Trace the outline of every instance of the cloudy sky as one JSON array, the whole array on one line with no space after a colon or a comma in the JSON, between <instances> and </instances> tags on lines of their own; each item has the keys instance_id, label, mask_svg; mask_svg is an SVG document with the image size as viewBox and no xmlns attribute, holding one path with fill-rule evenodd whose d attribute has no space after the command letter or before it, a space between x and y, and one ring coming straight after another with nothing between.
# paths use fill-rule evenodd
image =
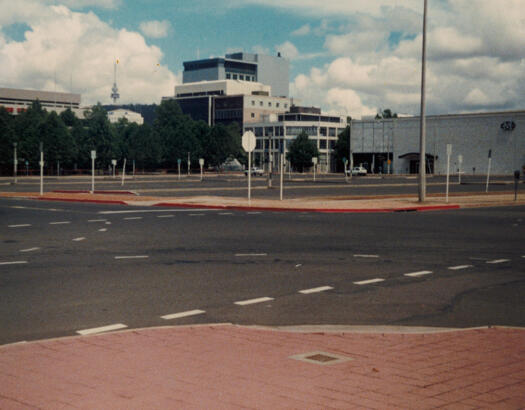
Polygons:
<instances>
[{"instance_id":1,"label":"cloudy sky","mask_svg":"<svg viewBox=\"0 0 525 410\"><path fill-rule=\"evenodd\" d=\"M415 114L419 111L420 63L423 0L68 0L0 0L0 87L53 90L56 82L57 90L81 93L83 104L109 103L113 76L113 64L118 59L118 80L122 103L159 103L162 96L173 95L173 86L181 81L182 61L218 56L234 51L276 54L279 50L291 63L290 83L292 95L305 105L321 106L323 110L357 118L387 107L398 113ZM525 8L522 0L429 0L427 107L429 114L525 109Z\"/></svg>"}]
</instances>

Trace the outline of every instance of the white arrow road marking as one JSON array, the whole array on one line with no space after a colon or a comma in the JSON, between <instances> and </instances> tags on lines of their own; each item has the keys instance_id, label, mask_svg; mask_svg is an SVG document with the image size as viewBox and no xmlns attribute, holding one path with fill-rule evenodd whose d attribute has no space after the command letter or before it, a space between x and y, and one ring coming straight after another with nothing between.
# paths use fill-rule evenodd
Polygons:
<instances>
[{"instance_id":1,"label":"white arrow road marking","mask_svg":"<svg viewBox=\"0 0 525 410\"><path fill-rule=\"evenodd\" d=\"M127 328L127 325L123 324L112 324L114 325L109 325L101 327L88 329L80 330L75 333L77 333L81 335L87 335L101 333L116 330Z\"/></svg>"},{"instance_id":2,"label":"white arrow road marking","mask_svg":"<svg viewBox=\"0 0 525 410\"><path fill-rule=\"evenodd\" d=\"M380 278L376 278L374 279L366 280L355 282L353 282L354 284L359 285L365 285L370 284L377 283L385 281L385 279Z\"/></svg>"},{"instance_id":3,"label":"white arrow road marking","mask_svg":"<svg viewBox=\"0 0 525 410\"><path fill-rule=\"evenodd\" d=\"M162 319L168 320L175 319L192 316L202 314L206 313L205 312L204 310L200 310L196 309L197 310L194 310L182 312L161 316Z\"/></svg>"},{"instance_id":4,"label":"white arrow road marking","mask_svg":"<svg viewBox=\"0 0 525 410\"><path fill-rule=\"evenodd\" d=\"M417 277L426 275L434 273L432 271L424 270L425 271L421 271L404 274L404 276L411 277Z\"/></svg>"},{"instance_id":5,"label":"white arrow road marking","mask_svg":"<svg viewBox=\"0 0 525 410\"><path fill-rule=\"evenodd\" d=\"M257 298L248 300L233 302L236 304L242 306L253 304L260 303L268 301L274 300L274 298L268 297L260 297L262 298Z\"/></svg>"},{"instance_id":6,"label":"white arrow road marking","mask_svg":"<svg viewBox=\"0 0 525 410\"><path fill-rule=\"evenodd\" d=\"M309 289L301 290L298 292L304 294L309 294L313 293L322 292L324 291L333 289L333 287L329 286L323 286L321 287L313 288Z\"/></svg>"}]
</instances>

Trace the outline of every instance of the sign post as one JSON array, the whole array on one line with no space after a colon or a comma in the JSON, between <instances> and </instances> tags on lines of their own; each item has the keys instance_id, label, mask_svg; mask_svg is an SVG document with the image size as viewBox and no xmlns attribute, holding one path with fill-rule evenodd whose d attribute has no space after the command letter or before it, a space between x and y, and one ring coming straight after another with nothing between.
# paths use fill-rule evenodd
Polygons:
<instances>
[{"instance_id":1,"label":"sign post","mask_svg":"<svg viewBox=\"0 0 525 410\"><path fill-rule=\"evenodd\" d=\"M251 153L255 148L256 144L256 140L255 135L252 131L248 131L243 134L242 139L242 146L244 150L248 153L248 203L250 207L251 205Z\"/></svg>"},{"instance_id":2,"label":"sign post","mask_svg":"<svg viewBox=\"0 0 525 410\"><path fill-rule=\"evenodd\" d=\"M318 161L318 158L317 157L313 157L312 160L314 168L313 176L313 180L315 183L316 179L316 169Z\"/></svg>"},{"instance_id":3,"label":"sign post","mask_svg":"<svg viewBox=\"0 0 525 410\"><path fill-rule=\"evenodd\" d=\"M111 163L113 168L113 178L115 178L115 172L117 161L116 159L112 159Z\"/></svg>"},{"instance_id":4,"label":"sign post","mask_svg":"<svg viewBox=\"0 0 525 410\"><path fill-rule=\"evenodd\" d=\"M514 177L515 181L514 185L515 193L515 199L513 200L517 201L518 189L518 185L520 177L520 172L521 171L518 170L514 171Z\"/></svg>"},{"instance_id":5,"label":"sign post","mask_svg":"<svg viewBox=\"0 0 525 410\"><path fill-rule=\"evenodd\" d=\"M95 166L96 152L95 150L91 150L92 169L92 177L91 190L91 194L93 194L95 189Z\"/></svg>"},{"instance_id":6,"label":"sign post","mask_svg":"<svg viewBox=\"0 0 525 410\"><path fill-rule=\"evenodd\" d=\"M190 174L191 161L190 158L190 152L188 152L187 162L188 166L188 177Z\"/></svg>"},{"instance_id":7,"label":"sign post","mask_svg":"<svg viewBox=\"0 0 525 410\"><path fill-rule=\"evenodd\" d=\"M488 153L488 166L486 184L486 193L488 193L489 185L490 174L491 164L491 160L492 150L490 149Z\"/></svg>"},{"instance_id":8,"label":"sign post","mask_svg":"<svg viewBox=\"0 0 525 410\"><path fill-rule=\"evenodd\" d=\"M44 143L40 142L40 163L39 161L40 169L40 195L43 195L43 173L44 161L43 144Z\"/></svg>"},{"instance_id":9,"label":"sign post","mask_svg":"<svg viewBox=\"0 0 525 410\"><path fill-rule=\"evenodd\" d=\"M177 159L178 171L178 178L180 181L181 177L181 159L179 159L181 158Z\"/></svg>"},{"instance_id":10,"label":"sign post","mask_svg":"<svg viewBox=\"0 0 525 410\"><path fill-rule=\"evenodd\" d=\"M14 163L13 161L14 167L14 184L18 183L17 182L17 167L18 163L17 154L17 142L15 142L13 143L14 151Z\"/></svg>"},{"instance_id":11,"label":"sign post","mask_svg":"<svg viewBox=\"0 0 525 410\"><path fill-rule=\"evenodd\" d=\"M125 175L125 171L126 163L127 159L125 157L124 160L122 172L122 179L121 186L124 186Z\"/></svg>"},{"instance_id":12,"label":"sign post","mask_svg":"<svg viewBox=\"0 0 525 410\"><path fill-rule=\"evenodd\" d=\"M461 180L462 168L463 157L462 155L458 155L458 183L461 184Z\"/></svg>"},{"instance_id":13,"label":"sign post","mask_svg":"<svg viewBox=\"0 0 525 410\"><path fill-rule=\"evenodd\" d=\"M344 168L345 181L348 182L348 176L347 167L348 161L345 156L344 158L343 156L342 162L343 160Z\"/></svg>"},{"instance_id":14,"label":"sign post","mask_svg":"<svg viewBox=\"0 0 525 410\"><path fill-rule=\"evenodd\" d=\"M283 190L284 172L284 155L282 151L280 154L280 199L282 202L283 198Z\"/></svg>"},{"instance_id":15,"label":"sign post","mask_svg":"<svg viewBox=\"0 0 525 410\"><path fill-rule=\"evenodd\" d=\"M450 164L450 159L452 152L452 144L448 144L446 145L447 153L447 164L446 183L446 203L448 203L449 188L449 184Z\"/></svg>"},{"instance_id":16,"label":"sign post","mask_svg":"<svg viewBox=\"0 0 525 410\"><path fill-rule=\"evenodd\" d=\"M200 180L202 183L203 179L203 171L204 159L202 158L199 159L200 173Z\"/></svg>"}]
</instances>

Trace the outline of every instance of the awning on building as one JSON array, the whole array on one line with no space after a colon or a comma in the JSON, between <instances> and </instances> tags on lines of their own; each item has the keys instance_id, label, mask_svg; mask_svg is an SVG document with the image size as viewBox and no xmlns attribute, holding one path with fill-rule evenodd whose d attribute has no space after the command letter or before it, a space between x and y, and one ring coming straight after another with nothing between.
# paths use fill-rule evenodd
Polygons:
<instances>
[{"instance_id":1,"label":"awning on building","mask_svg":"<svg viewBox=\"0 0 525 410\"><path fill-rule=\"evenodd\" d=\"M402 159L405 158L409 160L419 160L420 156L420 153L418 152L410 152L399 156L398 158ZM433 154L426 153L426 160L435 159L433 158L438 159L438 158L437 154L435 157Z\"/></svg>"}]
</instances>

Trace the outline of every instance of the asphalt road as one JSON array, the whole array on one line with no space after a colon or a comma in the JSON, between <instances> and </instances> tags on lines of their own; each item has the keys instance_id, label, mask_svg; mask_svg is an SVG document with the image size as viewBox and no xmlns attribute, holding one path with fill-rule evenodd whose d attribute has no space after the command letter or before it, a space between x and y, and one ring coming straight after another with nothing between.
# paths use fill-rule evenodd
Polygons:
<instances>
[{"instance_id":1,"label":"asphalt road","mask_svg":"<svg viewBox=\"0 0 525 410\"><path fill-rule=\"evenodd\" d=\"M170 196L179 197L203 195L243 197L247 195L247 177L233 174L208 174L202 182L199 175L183 176L180 180L174 175L146 175L126 180L123 187L120 179L107 176L96 177L95 190L132 190L143 196ZM364 177L353 177L347 182L342 174L317 175L314 182L312 174L286 174L284 178L284 198L298 198L306 196L337 196L407 194L418 195L418 181L415 176L389 176L371 175ZM44 177L44 192L50 192L56 190L91 190L91 179L87 177ZM459 185L457 176L450 177L449 193L485 192L486 177L480 176L464 175ZM279 199L279 175L274 174L272 181L272 189L268 189L267 177L252 177L252 199ZM16 185L12 184L13 178L0 178L0 191L39 192L40 179L36 177L20 177ZM514 187L513 177L508 176L496 176L491 178L489 192L513 191ZM445 194L447 179L443 176L427 176L427 193ZM524 191L523 183L519 190Z\"/></svg>"},{"instance_id":2,"label":"asphalt road","mask_svg":"<svg viewBox=\"0 0 525 410\"><path fill-rule=\"evenodd\" d=\"M116 325L132 328L177 324L223 322L264 325L334 324L359 325L407 325L461 327L489 325L525 326L525 207L490 208L418 213L331 214L280 212L245 212L185 209L151 208L2 199L0 203L0 344L76 334L81 331Z\"/></svg>"}]
</instances>

